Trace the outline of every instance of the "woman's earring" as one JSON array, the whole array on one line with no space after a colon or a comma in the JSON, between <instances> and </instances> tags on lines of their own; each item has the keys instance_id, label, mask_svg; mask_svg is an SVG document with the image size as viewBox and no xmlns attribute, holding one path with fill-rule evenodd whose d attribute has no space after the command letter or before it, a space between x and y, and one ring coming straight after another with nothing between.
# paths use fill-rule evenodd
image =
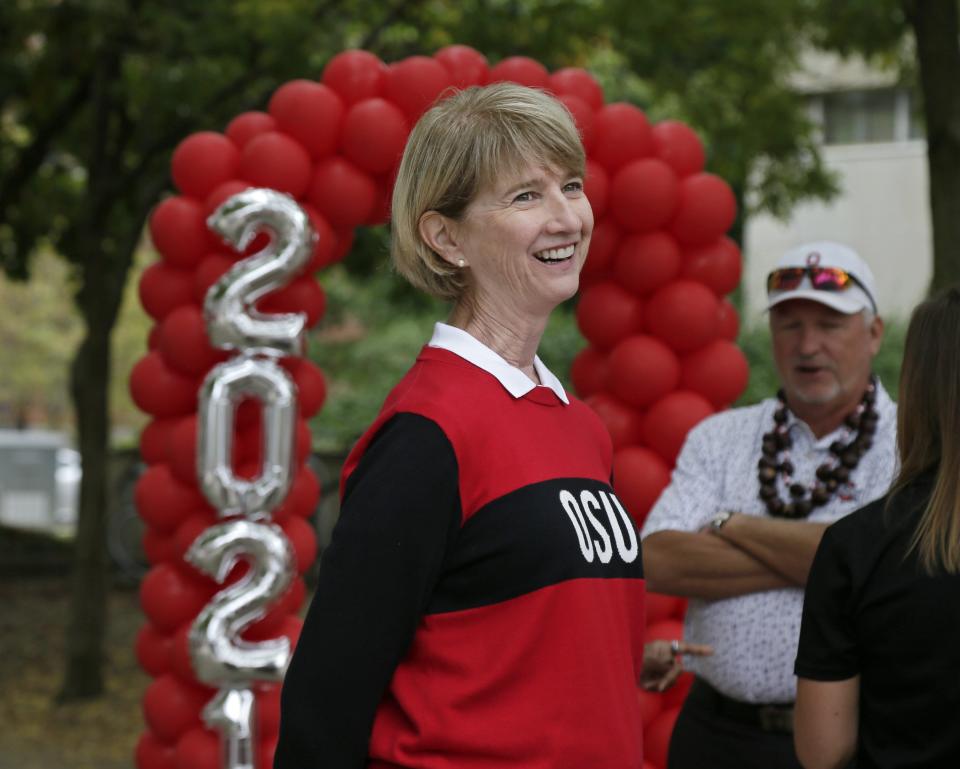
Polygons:
<instances>
[{"instance_id":1,"label":"woman's earring","mask_svg":"<svg viewBox=\"0 0 960 769\"><path fill-rule=\"evenodd\" d=\"M465 266L465 262L464 259L460 258L458 262L458 266L459 268L463 268Z\"/></svg>"}]
</instances>

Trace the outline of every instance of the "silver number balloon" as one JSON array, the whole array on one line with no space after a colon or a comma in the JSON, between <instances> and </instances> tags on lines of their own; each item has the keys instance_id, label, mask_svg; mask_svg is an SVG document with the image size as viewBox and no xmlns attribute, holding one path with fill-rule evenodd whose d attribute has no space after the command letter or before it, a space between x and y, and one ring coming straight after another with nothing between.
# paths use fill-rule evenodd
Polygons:
<instances>
[{"instance_id":1,"label":"silver number balloon","mask_svg":"<svg viewBox=\"0 0 960 769\"><path fill-rule=\"evenodd\" d=\"M249 351L278 356L302 354L306 317L304 313L264 315L254 308L255 302L271 290L285 284L308 261L316 236L304 211L291 197L269 189L250 189L228 198L207 220L209 226L239 250L244 250L264 227L272 233L271 242L265 249L235 265L206 293L204 313L211 344L216 347Z\"/></svg>"},{"instance_id":2,"label":"silver number balloon","mask_svg":"<svg viewBox=\"0 0 960 769\"><path fill-rule=\"evenodd\" d=\"M291 487L294 453L296 406L296 387L290 375L273 360L242 355L214 367L204 381L200 396L197 463L201 489L211 504L219 510L221 517L240 515L253 519L267 519L271 511L283 501ZM262 405L263 460L260 475L252 480L239 479L232 469L232 453L234 416L238 405L246 397L256 398Z\"/></svg>"},{"instance_id":3,"label":"silver number balloon","mask_svg":"<svg viewBox=\"0 0 960 769\"><path fill-rule=\"evenodd\" d=\"M256 701L254 694L250 689L240 688L223 688L213 697L205 707L203 713L204 720L210 728L218 730L223 736L221 743L221 766L231 769L256 769L255 747Z\"/></svg>"},{"instance_id":4,"label":"silver number balloon","mask_svg":"<svg viewBox=\"0 0 960 769\"><path fill-rule=\"evenodd\" d=\"M268 606L281 596L291 583L294 557L290 543L278 526L239 519L214 525L200 534L187 551L186 560L221 584L242 556L250 563L250 571L236 583L219 592L194 620L189 633L189 646L194 669L201 682L235 688L254 680L280 681L290 658L290 641L284 637L253 643L240 638L241 632L250 624L263 616Z\"/></svg>"}]
</instances>

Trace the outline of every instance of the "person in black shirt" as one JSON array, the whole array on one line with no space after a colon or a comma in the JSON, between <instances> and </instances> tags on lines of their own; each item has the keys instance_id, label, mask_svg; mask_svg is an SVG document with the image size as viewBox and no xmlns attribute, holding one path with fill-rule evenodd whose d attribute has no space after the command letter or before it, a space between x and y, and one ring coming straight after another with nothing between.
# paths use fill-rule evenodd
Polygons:
<instances>
[{"instance_id":1,"label":"person in black shirt","mask_svg":"<svg viewBox=\"0 0 960 769\"><path fill-rule=\"evenodd\" d=\"M960 354L960 289L953 287L920 305L914 312L907 334L900 381L898 444L901 467L888 495L832 525L825 533L813 563L807 585L795 672L799 676L796 706L795 740L798 756L806 769L842 767L855 757L857 769L960 767Z\"/></svg>"}]
</instances>

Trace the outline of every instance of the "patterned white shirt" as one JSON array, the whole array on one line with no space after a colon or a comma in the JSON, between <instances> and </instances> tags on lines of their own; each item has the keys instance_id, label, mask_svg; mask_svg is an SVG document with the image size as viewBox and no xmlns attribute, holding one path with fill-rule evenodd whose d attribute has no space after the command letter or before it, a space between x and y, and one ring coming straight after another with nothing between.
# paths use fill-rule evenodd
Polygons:
<instances>
[{"instance_id":1,"label":"patterned white shirt","mask_svg":"<svg viewBox=\"0 0 960 769\"><path fill-rule=\"evenodd\" d=\"M748 594L722 600L689 600L684 631L686 640L713 645L713 656L686 658L685 665L728 697L754 703L786 703L795 700L796 681L793 670L799 634L803 598L803 589L781 589ZM688 435L669 484L651 510L642 529L642 538L663 530L694 532L704 527L718 512L726 510L759 516L768 515L759 495L757 469L763 435L771 430L778 400L770 398L758 404L717 414L701 422ZM851 487L842 487L825 506L816 508L806 520L810 522L833 522L886 493L896 469L896 407L880 384L875 401L879 419L873 445L851 475ZM814 481L816 468L830 458L829 447L834 440L850 441L853 432L845 426L817 440L807 425L792 415L788 426L792 442L788 457L794 466L793 481L808 485ZM781 498L789 498L782 475L777 476Z\"/></svg>"}]
</instances>

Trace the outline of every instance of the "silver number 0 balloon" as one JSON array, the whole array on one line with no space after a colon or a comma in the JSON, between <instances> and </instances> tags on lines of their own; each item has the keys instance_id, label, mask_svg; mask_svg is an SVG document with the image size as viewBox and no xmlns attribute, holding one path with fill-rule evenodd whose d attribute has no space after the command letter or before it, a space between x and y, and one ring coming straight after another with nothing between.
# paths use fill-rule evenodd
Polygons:
<instances>
[{"instance_id":1,"label":"silver number 0 balloon","mask_svg":"<svg viewBox=\"0 0 960 769\"><path fill-rule=\"evenodd\" d=\"M249 189L226 200L208 220L209 226L242 251L264 227L273 235L268 247L237 264L208 291L203 309L212 345L240 352L238 356L212 370L202 385L198 426L197 470L202 491L222 517L240 516L208 528L193 542L185 558L222 584L240 557L250 562L251 572L238 582L219 592L197 617L188 633L191 658L199 680L221 688L203 710L206 723L221 732L223 769L253 769L255 765L255 703L252 681L280 681L290 658L290 643L286 637L251 644L239 637L244 628L264 615L267 608L290 586L295 566L291 545L280 528L267 522L290 490L294 452L296 388L289 374L275 362L276 357L302 353L305 314L263 315L254 308L258 298L286 283L307 261L316 237L303 210L288 196L266 189ZM231 467L235 411L243 398L254 398L262 404L263 464L259 476L249 481L238 478Z\"/></svg>"}]
</instances>

